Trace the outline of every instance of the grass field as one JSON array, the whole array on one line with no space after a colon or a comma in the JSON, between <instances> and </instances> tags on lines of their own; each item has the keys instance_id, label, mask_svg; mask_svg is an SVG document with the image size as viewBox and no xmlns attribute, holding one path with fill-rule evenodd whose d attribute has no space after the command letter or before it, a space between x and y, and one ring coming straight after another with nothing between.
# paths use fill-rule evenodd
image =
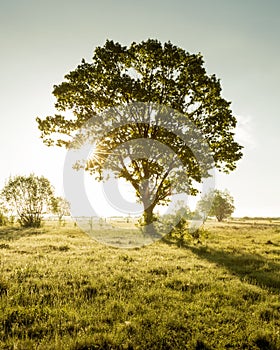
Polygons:
<instances>
[{"instance_id":1,"label":"grass field","mask_svg":"<svg viewBox=\"0 0 280 350\"><path fill-rule=\"evenodd\" d=\"M0 349L70 349L74 350L101 349L280 349L280 223L276 221L247 221L223 223L208 222L205 227L206 233L200 245L190 240L179 247L174 240L160 241L146 247L134 249L119 249L98 244L72 224L60 227L55 222L40 229L22 229L14 227L0 227Z\"/></svg>"}]
</instances>

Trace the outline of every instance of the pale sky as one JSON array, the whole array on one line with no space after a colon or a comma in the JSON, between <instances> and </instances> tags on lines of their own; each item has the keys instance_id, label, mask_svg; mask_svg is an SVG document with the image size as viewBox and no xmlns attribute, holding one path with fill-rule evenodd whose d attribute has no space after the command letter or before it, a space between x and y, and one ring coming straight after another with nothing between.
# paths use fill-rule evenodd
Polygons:
<instances>
[{"instance_id":1,"label":"pale sky","mask_svg":"<svg viewBox=\"0 0 280 350\"><path fill-rule=\"evenodd\" d=\"M191 0L175 0L171 1L153 0L136 1L132 0L88 0L74 1L12 0L8 1L0 0L0 119L1 123L0 136L0 189L10 175L33 173L46 176L56 188L57 194L63 194L63 168L65 153L63 149L46 147L41 141L35 120L36 116L43 117L54 113L52 90L53 85L62 82L64 75L77 66L83 57L89 61L96 46L102 46L108 38L128 46L132 41L138 42L152 37L163 42L168 40L192 53L202 52L208 74L216 74L221 80L224 98L232 102L232 109L238 120L237 140L244 145L244 155L236 170L229 175L218 175L215 186L219 189L228 189L235 199L235 216L280 216L279 156L280 142L280 112L279 108L280 92L279 78L280 74L280 2L276 0Z\"/></svg>"}]
</instances>

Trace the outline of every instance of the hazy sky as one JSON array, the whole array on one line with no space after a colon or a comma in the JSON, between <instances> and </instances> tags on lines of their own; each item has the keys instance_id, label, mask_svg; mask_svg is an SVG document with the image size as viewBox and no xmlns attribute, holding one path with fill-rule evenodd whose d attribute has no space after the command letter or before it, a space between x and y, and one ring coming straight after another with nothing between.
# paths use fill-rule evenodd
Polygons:
<instances>
[{"instance_id":1,"label":"hazy sky","mask_svg":"<svg viewBox=\"0 0 280 350\"><path fill-rule=\"evenodd\" d=\"M131 42L155 38L161 41L170 41L192 53L202 52L207 72L220 78L224 97L232 102L232 108L238 119L238 139L244 146L244 157L238 164L237 170L229 175L217 176L217 188L222 189L227 188L235 198L236 216L280 216L279 156L280 142L279 136L280 126L280 80L280 2L276 0L261 1L257 0L182 0L164 1L160 0L138 1L131 0L105 1L88 0L74 1L12 0L8 1L0 0L0 100L1 104L0 115L1 126L0 133L0 189L10 175L35 173L46 176L55 186L59 195L63 190L63 167L65 151L58 148L47 148L41 141L35 120L36 116L44 117L54 112L54 99L51 94L53 85L61 82L65 74L76 67L83 58L90 60L95 47L103 44L107 38L127 45Z\"/></svg>"}]
</instances>

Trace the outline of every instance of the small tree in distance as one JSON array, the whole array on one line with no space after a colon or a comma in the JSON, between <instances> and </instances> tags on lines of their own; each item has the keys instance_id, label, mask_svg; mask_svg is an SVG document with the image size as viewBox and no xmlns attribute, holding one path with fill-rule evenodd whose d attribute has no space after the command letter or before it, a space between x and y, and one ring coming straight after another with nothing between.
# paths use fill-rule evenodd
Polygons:
<instances>
[{"instance_id":1,"label":"small tree in distance","mask_svg":"<svg viewBox=\"0 0 280 350\"><path fill-rule=\"evenodd\" d=\"M2 211L0 207L0 226L4 226L8 223L8 219L5 215L3 211Z\"/></svg>"},{"instance_id":2,"label":"small tree in distance","mask_svg":"<svg viewBox=\"0 0 280 350\"><path fill-rule=\"evenodd\" d=\"M207 216L215 216L219 222L228 217L233 213L235 209L234 204L234 200L227 190L223 191L218 190L214 190L205 195L198 203L197 207L199 211L204 217L206 219Z\"/></svg>"},{"instance_id":3,"label":"small tree in distance","mask_svg":"<svg viewBox=\"0 0 280 350\"><path fill-rule=\"evenodd\" d=\"M61 197L55 197L52 202L52 210L53 214L57 215L58 217L60 224L64 216L69 216L70 214L70 204L65 198Z\"/></svg>"},{"instance_id":4,"label":"small tree in distance","mask_svg":"<svg viewBox=\"0 0 280 350\"><path fill-rule=\"evenodd\" d=\"M1 200L1 197L0 199L0 226L3 226L7 224L8 222L7 214L7 210L4 204Z\"/></svg>"},{"instance_id":5,"label":"small tree in distance","mask_svg":"<svg viewBox=\"0 0 280 350\"><path fill-rule=\"evenodd\" d=\"M39 177L32 174L28 176L15 176L14 178L10 178L2 190L1 195L7 206L10 210L18 216L18 221L22 227L40 227L43 213L50 210L52 201L54 197L53 187L51 185L48 179L43 176Z\"/></svg>"}]
</instances>

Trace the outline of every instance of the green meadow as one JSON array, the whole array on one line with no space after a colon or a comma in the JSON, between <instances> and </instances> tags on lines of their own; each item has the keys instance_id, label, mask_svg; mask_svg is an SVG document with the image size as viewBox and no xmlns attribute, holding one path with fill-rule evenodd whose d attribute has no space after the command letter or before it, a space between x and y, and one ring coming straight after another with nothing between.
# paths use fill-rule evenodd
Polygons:
<instances>
[{"instance_id":1,"label":"green meadow","mask_svg":"<svg viewBox=\"0 0 280 350\"><path fill-rule=\"evenodd\" d=\"M236 220L225 223L209 222L205 224L200 242L187 237L184 243L171 237L141 248L121 249L103 245L93 240L72 223L60 227L58 223L46 224L40 229L24 229L14 226L0 227L0 349L38 349L42 350L55 349L87 350L96 349L280 349L280 220Z\"/></svg>"}]
</instances>

